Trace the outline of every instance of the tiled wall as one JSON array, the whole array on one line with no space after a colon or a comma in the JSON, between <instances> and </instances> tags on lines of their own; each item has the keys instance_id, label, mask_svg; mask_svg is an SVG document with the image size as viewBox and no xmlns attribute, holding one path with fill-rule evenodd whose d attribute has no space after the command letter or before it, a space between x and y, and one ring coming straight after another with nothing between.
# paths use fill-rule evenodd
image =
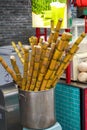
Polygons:
<instances>
[{"instance_id":1,"label":"tiled wall","mask_svg":"<svg viewBox=\"0 0 87 130\"><path fill-rule=\"evenodd\" d=\"M6 45L11 44L11 42L13 39L16 43L19 39L20 40L25 44L29 43L28 42L28 37L32 36L30 35L35 35L35 30L36 29L32 28L32 24L31 7L31 0L0 0L0 46L2 45Z\"/></svg>"},{"instance_id":2,"label":"tiled wall","mask_svg":"<svg viewBox=\"0 0 87 130\"><path fill-rule=\"evenodd\" d=\"M80 119L81 121L80 117L81 119L80 112L80 89L69 85L69 86L64 84L58 83L60 84L57 84L55 93L56 97L56 116L57 120L61 125L63 129L64 130L81 130L81 126Z\"/></svg>"}]
</instances>

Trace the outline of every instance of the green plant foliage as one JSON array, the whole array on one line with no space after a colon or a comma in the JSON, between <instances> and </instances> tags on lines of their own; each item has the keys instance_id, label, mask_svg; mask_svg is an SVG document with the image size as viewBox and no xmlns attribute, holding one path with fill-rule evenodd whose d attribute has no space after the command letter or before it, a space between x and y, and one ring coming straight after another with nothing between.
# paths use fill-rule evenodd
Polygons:
<instances>
[{"instance_id":1,"label":"green plant foliage","mask_svg":"<svg viewBox=\"0 0 87 130\"><path fill-rule=\"evenodd\" d=\"M55 2L57 0L32 0L32 11L36 14L41 14L43 12L41 11L50 10L50 4L51 2Z\"/></svg>"}]
</instances>

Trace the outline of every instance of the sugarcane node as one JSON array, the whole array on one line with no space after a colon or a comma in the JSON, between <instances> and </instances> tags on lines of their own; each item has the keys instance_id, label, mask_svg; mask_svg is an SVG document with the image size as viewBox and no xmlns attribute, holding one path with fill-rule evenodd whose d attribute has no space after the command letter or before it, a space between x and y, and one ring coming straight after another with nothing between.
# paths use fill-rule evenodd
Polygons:
<instances>
[{"instance_id":1,"label":"sugarcane node","mask_svg":"<svg viewBox=\"0 0 87 130\"><path fill-rule=\"evenodd\" d=\"M50 24L51 22L51 30L54 30L54 20L51 19Z\"/></svg>"},{"instance_id":2,"label":"sugarcane node","mask_svg":"<svg viewBox=\"0 0 87 130\"><path fill-rule=\"evenodd\" d=\"M39 91L40 88L41 82L40 85L36 84L36 88L35 86L34 91Z\"/></svg>"},{"instance_id":3,"label":"sugarcane node","mask_svg":"<svg viewBox=\"0 0 87 130\"><path fill-rule=\"evenodd\" d=\"M25 45L24 48L25 53L26 52L29 51L30 47L29 45Z\"/></svg>"},{"instance_id":4,"label":"sugarcane node","mask_svg":"<svg viewBox=\"0 0 87 130\"><path fill-rule=\"evenodd\" d=\"M3 59L0 55L0 61L1 63Z\"/></svg>"},{"instance_id":5,"label":"sugarcane node","mask_svg":"<svg viewBox=\"0 0 87 130\"><path fill-rule=\"evenodd\" d=\"M61 51L57 49L56 49L53 55L53 59L56 60L60 57Z\"/></svg>"},{"instance_id":6,"label":"sugarcane node","mask_svg":"<svg viewBox=\"0 0 87 130\"><path fill-rule=\"evenodd\" d=\"M61 37L61 40L66 41L68 38L69 40L68 33L66 32L64 32Z\"/></svg>"},{"instance_id":7,"label":"sugarcane node","mask_svg":"<svg viewBox=\"0 0 87 130\"><path fill-rule=\"evenodd\" d=\"M15 57L16 56L12 55L11 54L10 59L14 59L12 60L16 61Z\"/></svg>"},{"instance_id":8,"label":"sugarcane node","mask_svg":"<svg viewBox=\"0 0 87 130\"><path fill-rule=\"evenodd\" d=\"M37 45L39 46L35 45L34 48L35 46L35 54L40 55L41 55L41 46Z\"/></svg>"},{"instance_id":9,"label":"sugarcane node","mask_svg":"<svg viewBox=\"0 0 87 130\"><path fill-rule=\"evenodd\" d=\"M38 82L42 82L43 78L43 76L41 77L36 78L39 80L36 82L40 81Z\"/></svg>"},{"instance_id":10,"label":"sugarcane node","mask_svg":"<svg viewBox=\"0 0 87 130\"><path fill-rule=\"evenodd\" d=\"M40 55L37 55L36 53L35 58L35 62L39 62L40 60Z\"/></svg>"},{"instance_id":11,"label":"sugarcane node","mask_svg":"<svg viewBox=\"0 0 87 130\"><path fill-rule=\"evenodd\" d=\"M59 18L56 26L56 29L60 23L61 24L63 20L61 17L60 20Z\"/></svg>"},{"instance_id":12,"label":"sugarcane node","mask_svg":"<svg viewBox=\"0 0 87 130\"><path fill-rule=\"evenodd\" d=\"M82 32L81 36L84 38L86 35L86 33L84 32Z\"/></svg>"},{"instance_id":13,"label":"sugarcane node","mask_svg":"<svg viewBox=\"0 0 87 130\"><path fill-rule=\"evenodd\" d=\"M2 64L3 67L7 70L9 66L8 66L6 62L2 60L1 64ZM10 69L10 68L9 67L9 69Z\"/></svg>"},{"instance_id":14,"label":"sugarcane node","mask_svg":"<svg viewBox=\"0 0 87 130\"><path fill-rule=\"evenodd\" d=\"M47 69L46 66L42 66L40 71L42 74L46 72Z\"/></svg>"},{"instance_id":15,"label":"sugarcane node","mask_svg":"<svg viewBox=\"0 0 87 130\"><path fill-rule=\"evenodd\" d=\"M21 41L18 41L18 46L19 44L20 49L22 52L23 54L24 52L24 50L23 45Z\"/></svg>"},{"instance_id":16,"label":"sugarcane node","mask_svg":"<svg viewBox=\"0 0 87 130\"><path fill-rule=\"evenodd\" d=\"M45 49L47 49L47 46L48 48L50 44L49 43L49 42L45 41L42 47Z\"/></svg>"},{"instance_id":17,"label":"sugarcane node","mask_svg":"<svg viewBox=\"0 0 87 130\"><path fill-rule=\"evenodd\" d=\"M39 43L42 43L43 42L43 38L39 38Z\"/></svg>"},{"instance_id":18,"label":"sugarcane node","mask_svg":"<svg viewBox=\"0 0 87 130\"><path fill-rule=\"evenodd\" d=\"M60 22L62 22L64 20L61 18L57 20Z\"/></svg>"},{"instance_id":19,"label":"sugarcane node","mask_svg":"<svg viewBox=\"0 0 87 130\"><path fill-rule=\"evenodd\" d=\"M60 30L55 29L55 32L58 32L58 34Z\"/></svg>"},{"instance_id":20,"label":"sugarcane node","mask_svg":"<svg viewBox=\"0 0 87 130\"><path fill-rule=\"evenodd\" d=\"M21 75L17 73L16 75L19 76Z\"/></svg>"},{"instance_id":21,"label":"sugarcane node","mask_svg":"<svg viewBox=\"0 0 87 130\"><path fill-rule=\"evenodd\" d=\"M54 29L51 29L51 34L54 35L55 31Z\"/></svg>"},{"instance_id":22,"label":"sugarcane node","mask_svg":"<svg viewBox=\"0 0 87 130\"><path fill-rule=\"evenodd\" d=\"M45 57L49 58L51 52L51 48L49 46L46 50L45 55Z\"/></svg>"}]
</instances>

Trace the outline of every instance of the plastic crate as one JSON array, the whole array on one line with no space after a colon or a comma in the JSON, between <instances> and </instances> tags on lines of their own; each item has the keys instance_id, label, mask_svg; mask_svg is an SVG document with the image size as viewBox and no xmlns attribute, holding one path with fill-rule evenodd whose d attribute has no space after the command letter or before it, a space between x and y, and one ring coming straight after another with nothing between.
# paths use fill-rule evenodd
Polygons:
<instances>
[{"instance_id":1,"label":"plastic crate","mask_svg":"<svg viewBox=\"0 0 87 130\"><path fill-rule=\"evenodd\" d=\"M87 84L79 82L71 82L71 84L68 84L64 83L64 80L61 80L60 83L57 84L55 92L56 104L55 103L56 107L56 118L58 122L59 122L62 127L63 130L87 130Z\"/></svg>"},{"instance_id":2,"label":"plastic crate","mask_svg":"<svg viewBox=\"0 0 87 130\"><path fill-rule=\"evenodd\" d=\"M42 130L62 130L62 128L58 122L56 122L56 124L49 128L45 129ZM33 129L28 129L24 128L23 130L31 130Z\"/></svg>"},{"instance_id":3,"label":"plastic crate","mask_svg":"<svg viewBox=\"0 0 87 130\"><path fill-rule=\"evenodd\" d=\"M59 122L62 127L63 130L81 130L81 126L80 121L81 119L80 110L81 112L80 107L80 89L72 86L70 85L59 83L58 85L57 83L55 94L56 98L55 96L56 100L56 118L58 122Z\"/></svg>"}]
</instances>

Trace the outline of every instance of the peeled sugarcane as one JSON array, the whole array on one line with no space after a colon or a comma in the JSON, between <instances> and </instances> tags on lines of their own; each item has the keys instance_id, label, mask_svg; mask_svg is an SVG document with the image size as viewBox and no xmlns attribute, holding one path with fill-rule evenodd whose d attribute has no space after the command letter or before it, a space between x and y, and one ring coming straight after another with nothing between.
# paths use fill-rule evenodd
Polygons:
<instances>
[{"instance_id":1,"label":"peeled sugarcane","mask_svg":"<svg viewBox=\"0 0 87 130\"><path fill-rule=\"evenodd\" d=\"M58 68L59 63L58 60L61 59L62 56L64 52L64 48L66 47L66 43L67 45L69 41L72 36L71 34L67 33L63 33L62 37L61 37L60 41L55 50L53 56L51 60L51 62L48 69L47 73L46 73L43 81L41 86L40 90L44 90L46 87L47 86L48 88L48 86L46 83L46 86L45 85L46 81L48 84L48 82L50 79L50 77L53 78L51 77L55 70L56 65Z\"/></svg>"},{"instance_id":2,"label":"peeled sugarcane","mask_svg":"<svg viewBox=\"0 0 87 130\"><path fill-rule=\"evenodd\" d=\"M22 85L22 89L25 90L26 89L27 77L28 72L29 58L29 46L25 46L24 49L24 66L23 70L24 68L23 73Z\"/></svg>"},{"instance_id":3,"label":"peeled sugarcane","mask_svg":"<svg viewBox=\"0 0 87 130\"><path fill-rule=\"evenodd\" d=\"M17 78L16 81L19 87L21 88L22 79L20 71L18 65L17 67L15 56L11 56L10 59L12 66L15 72Z\"/></svg>"},{"instance_id":4,"label":"peeled sugarcane","mask_svg":"<svg viewBox=\"0 0 87 130\"><path fill-rule=\"evenodd\" d=\"M39 46L34 46L35 48L35 53L34 66L32 77L31 83L30 86L30 90L33 91L35 87L37 78L39 72L40 62L41 53L42 49L41 51L41 46L37 45Z\"/></svg>"},{"instance_id":5,"label":"peeled sugarcane","mask_svg":"<svg viewBox=\"0 0 87 130\"><path fill-rule=\"evenodd\" d=\"M50 57L50 56L52 52L51 48L47 48L45 54L45 55L42 62L39 73L37 79L36 85L34 91L38 91L40 88L44 75L45 75L49 65L50 59L49 61Z\"/></svg>"},{"instance_id":6,"label":"peeled sugarcane","mask_svg":"<svg viewBox=\"0 0 87 130\"><path fill-rule=\"evenodd\" d=\"M56 43L57 37L58 39L60 29L62 24L62 19L59 19L57 23L57 25L54 31L51 31L51 33L48 39L48 43L51 44L52 42Z\"/></svg>"},{"instance_id":7,"label":"peeled sugarcane","mask_svg":"<svg viewBox=\"0 0 87 130\"><path fill-rule=\"evenodd\" d=\"M16 83L17 79L15 72L14 74L14 72L7 64L0 55L0 62L1 64L5 69L11 76Z\"/></svg>"},{"instance_id":8,"label":"peeled sugarcane","mask_svg":"<svg viewBox=\"0 0 87 130\"><path fill-rule=\"evenodd\" d=\"M54 76L52 87L54 87L60 77L64 71L67 67L71 60L74 54L74 52L75 54L78 49L78 46L83 39L83 38L87 35L83 32L78 38L73 45L67 54L64 58L61 64L56 72L55 77Z\"/></svg>"},{"instance_id":9,"label":"peeled sugarcane","mask_svg":"<svg viewBox=\"0 0 87 130\"><path fill-rule=\"evenodd\" d=\"M24 59L23 59L21 54L15 43L16 42L11 41L13 42L11 42L13 47L15 50L17 54L20 59L20 60L22 63L23 65L24 63Z\"/></svg>"},{"instance_id":10,"label":"peeled sugarcane","mask_svg":"<svg viewBox=\"0 0 87 130\"><path fill-rule=\"evenodd\" d=\"M18 44L22 52L23 55L24 53L24 49L23 45L21 41L18 41Z\"/></svg>"}]
</instances>

